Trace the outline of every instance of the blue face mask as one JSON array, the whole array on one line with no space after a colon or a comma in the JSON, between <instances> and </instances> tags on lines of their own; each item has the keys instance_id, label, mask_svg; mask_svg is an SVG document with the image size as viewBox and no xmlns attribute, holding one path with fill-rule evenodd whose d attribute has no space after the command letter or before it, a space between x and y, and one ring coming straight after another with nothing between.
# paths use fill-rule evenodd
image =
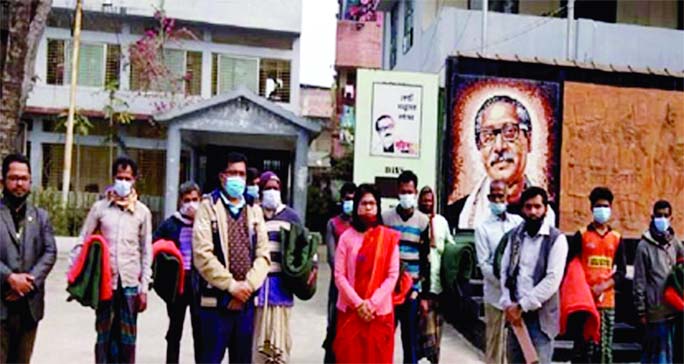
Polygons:
<instances>
[{"instance_id":1,"label":"blue face mask","mask_svg":"<svg viewBox=\"0 0 684 364\"><path fill-rule=\"evenodd\" d=\"M246 194L251 197L256 199L259 195L259 186L256 185L246 186Z\"/></svg>"},{"instance_id":2,"label":"blue face mask","mask_svg":"<svg viewBox=\"0 0 684 364\"><path fill-rule=\"evenodd\" d=\"M131 181L123 180L119 179L115 179L115 182L113 186L113 189L116 194L121 197L125 197L129 195L131 193L132 189L133 182Z\"/></svg>"},{"instance_id":3,"label":"blue face mask","mask_svg":"<svg viewBox=\"0 0 684 364\"><path fill-rule=\"evenodd\" d=\"M506 211L507 207L506 203L500 203L490 202L489 207L492 214L496 216L500 216L502 214Z\"/></svg>"},{"instance_id":4,"label":"blue face mask","mask_svg":"<svg viewBox=\"0 0 684 364\"><path fill-rule=\"evenodd\" d=\"M342 210L345 215L351 216L351 215L353 211L353 200L344 200L342 203Z\"/></svg>"},{"instance_id":5,"label":"blue face mask","mask_svg":"<svg viewBox=\"0 0 684 364\"><path fill-rule=\"evenodd\" d=\"M670 226L669 219L666 217L657 217L653 218L654 225L658 232L663 233L664 233L668 230Z\"/></svg>"},{"instance_id":6,"label":"blue face mask","mask_svg":"<svg viewBox=\"0 0 684 364\"><path fill-rule=\"evenodd\" d=\"M605 223L610 219L611 213L611 208L609 207L594 207L592 211L593 211L593 215L594 221L600 224L604 224Z\"/></svg>"},{"instance_id":7,"label":"blue face mask","mask_svg":"<svg viewBox=\"0 0 684 364\"><path fill-rule=\"evenodd\" d=\"M227 177L224 187L226 193L232 198L240 198L244 193L246 184L244 179L236 176Z\"/></svg>"}]
</instances>

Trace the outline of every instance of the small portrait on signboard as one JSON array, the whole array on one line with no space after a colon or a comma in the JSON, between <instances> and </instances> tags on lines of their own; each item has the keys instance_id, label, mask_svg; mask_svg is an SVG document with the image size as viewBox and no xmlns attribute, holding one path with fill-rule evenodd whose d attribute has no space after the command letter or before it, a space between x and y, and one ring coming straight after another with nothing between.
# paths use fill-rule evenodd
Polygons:
<instances>
[{"instance_id":1,"label":"small portrait on signboard","mask_svg":"<svg viewBox=\"0 0 684 364\"><path fill-rule=\"evenodd\" d=\"M370 154L374 156L402 157L419 158L421 118L422 87L404 84L384 83L374 83L372 97L371 145Z\"/></svg>"}]
</instances>

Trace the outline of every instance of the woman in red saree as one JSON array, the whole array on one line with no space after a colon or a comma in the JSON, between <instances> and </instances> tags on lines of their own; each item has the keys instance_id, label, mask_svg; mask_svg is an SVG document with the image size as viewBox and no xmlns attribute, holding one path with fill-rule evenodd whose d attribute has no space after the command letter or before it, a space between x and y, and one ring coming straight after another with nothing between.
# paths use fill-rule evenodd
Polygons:
<instances>
[{"instance_id":1,"label":"woman in red saree","mask_svg":"<svg viewBox=\"0 0 684 364\"><path fill-rule=\"evenodd\" d=\"M399 233L381 225L380 195L372 184L362 184L357 190L354 200L354 210L352 216L352 227L342 234L335 255L335 281L340 293L337 301L338 317L337 331L333 347L338 363L392 363L393 359L395 329L392 296L399 273Z\"/></svg>"}]
</instances>

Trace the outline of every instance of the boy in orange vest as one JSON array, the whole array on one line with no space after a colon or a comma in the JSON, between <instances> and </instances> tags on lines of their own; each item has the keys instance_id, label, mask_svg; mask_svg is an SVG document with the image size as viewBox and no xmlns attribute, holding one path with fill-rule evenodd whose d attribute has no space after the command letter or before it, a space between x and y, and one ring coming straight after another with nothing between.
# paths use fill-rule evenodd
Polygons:
<instances>
[{"instance_id":1,"label":"boy in orange vest","mask_svg":"<svg viewBox=\"0 0 684 364\"><path fill-rule=\"evenodd\" d=\"M603 363L612 363L612 348L615 311L615 287L624 279L626 270L626 261L621 236L617 231L612 230L608 222L611 216L611 209L614 197L610 189L603 187L596 187L591 192L589 197L591 204L593 220L588 226L579 230L571 240L568 261L577 256L581 259L587 282L590 286L601 320L600 342L596 343L586 341L579 335L575 342L573 361Z\"/></svg>"}]
</instances>

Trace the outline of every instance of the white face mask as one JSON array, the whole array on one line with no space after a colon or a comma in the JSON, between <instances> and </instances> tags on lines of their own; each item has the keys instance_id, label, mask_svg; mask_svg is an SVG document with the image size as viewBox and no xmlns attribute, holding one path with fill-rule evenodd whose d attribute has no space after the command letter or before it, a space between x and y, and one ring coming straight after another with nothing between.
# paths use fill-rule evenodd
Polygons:
<instances>
[{"instance_id":1,"label":"white face mask","mask_svg":"<svg viewBox=\"0 0 684 364\"><path fill-rule=\"evenodd\" d=\"M400 206L405 210L408 210L416 207L417 201L416 195L414 194L400 194L399 197Z\"/></svg>"},{"instance_id":2,"label":"white face mask","mask_svg":"<svg viewBox=\"0 0 684 364\"><path fill-rule=\"evenodd\" d=\"M121 197L125 197L129 195L131 192L133 183L134 182L125 180L119 179L115 179L115 183L114 184L113 189L116 194Z\"/></svg>"},{"instance_id":3,"label":"white face mask","mask_svg":"<svg viewBox=\"0 0 684 364\"><path fill-rule=\"evenodd\" d=\"M199 202L197 201L193 201L182 204L180 210L178 211L182 214L180 215L186 216L192 218L194 218L196 212L199 207Z\"/></svg>"},{"instance_id":4,"label":"white face mask","mask_svg":"<svg viewBox=\"0 0 684 364\"><path fill-rule=\"evenodd\" d=\"M278 208L282 204L281 199L281 195L279 190L269 189L271 190L264 190L263 193L262 206L268 209L273 210Z\"/></svg>"}]
</instances>

